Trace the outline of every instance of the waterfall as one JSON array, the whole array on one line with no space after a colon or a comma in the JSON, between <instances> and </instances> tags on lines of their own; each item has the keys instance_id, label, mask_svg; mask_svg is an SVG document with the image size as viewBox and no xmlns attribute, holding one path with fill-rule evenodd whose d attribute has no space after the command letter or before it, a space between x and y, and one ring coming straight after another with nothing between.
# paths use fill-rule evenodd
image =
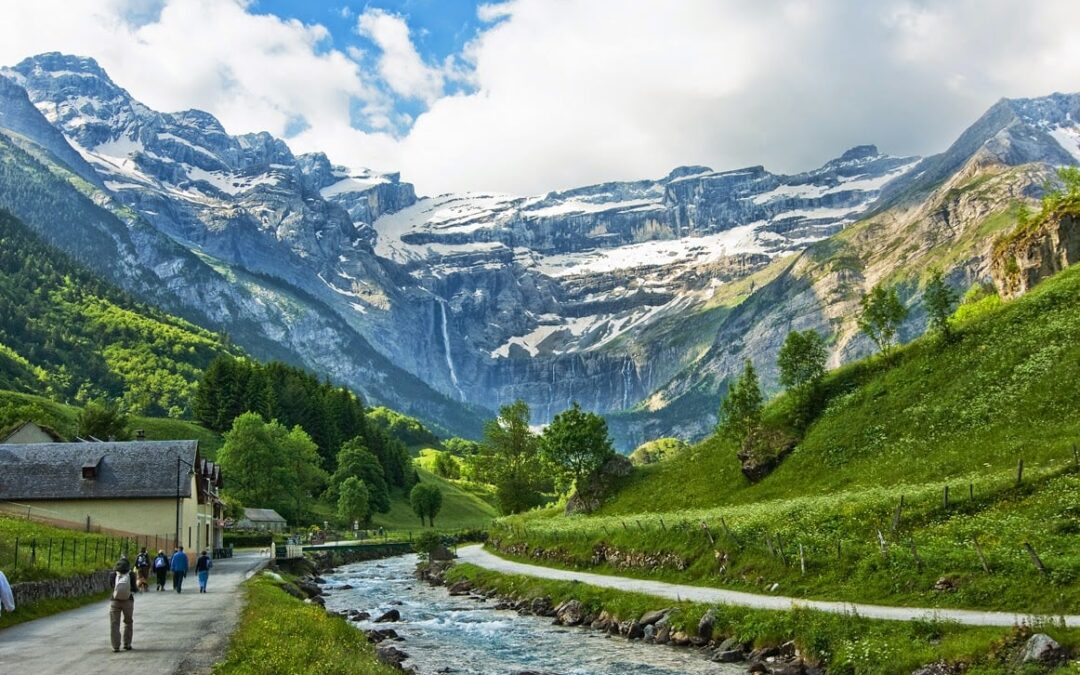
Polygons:
<instances>
[{"instance_id":1,"label":"waterfall","mask_svg":"<svg viewBox=\"0 0 1080 675\"><path fill-rule=\"evenodd\" d=\"M458 394L459 400L465 400L465 395L459 385L451 353L451 349L448 328L448 320L447 315L446 302L440 298L437 298L437 304L440 310L441 320L441 331L445 357L451 381Z\"/></svg>"}]
</instances>

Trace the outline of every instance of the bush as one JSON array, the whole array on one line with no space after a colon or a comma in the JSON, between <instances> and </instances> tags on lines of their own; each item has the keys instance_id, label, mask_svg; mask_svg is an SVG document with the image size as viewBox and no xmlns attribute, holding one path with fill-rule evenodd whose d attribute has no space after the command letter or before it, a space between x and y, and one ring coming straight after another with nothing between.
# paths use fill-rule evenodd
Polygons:
<instances>
[{"instance_id":1,"label":"bush","mask_svg":"<svg viewBox=\"0 0 1080 675\"><path fill-rule=\"evenodd\" d=\"M439 547L445 546L444 537L435 531L429 530L419 535L413 542L413 549L422 560L428 560L433 552Z\"/></svg>"},{"instance_id":2,"label":"bush","mask_svg":"<svg viewBox=\"0 0 1080 675\"><path fill-rule=\"evenodd\" d=\"M223 534L223 546L228 547L232 546L239 548L262 547L266 547L270 545L273 539L273 535L269 532L250 532L228 533Z\"/></svg>"}]
</instances>

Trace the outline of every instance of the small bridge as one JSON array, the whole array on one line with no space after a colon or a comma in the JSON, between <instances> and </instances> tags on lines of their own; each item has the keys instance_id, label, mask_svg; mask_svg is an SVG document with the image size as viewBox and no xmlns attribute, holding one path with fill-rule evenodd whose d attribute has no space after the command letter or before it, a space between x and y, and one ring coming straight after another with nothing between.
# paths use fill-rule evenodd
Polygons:
<instances>
[{"instance_id":1,"label":"small bridge","mask_svg":"<svg viewBox=\"0 0 1080 675\"><path fill-rule=\"evenodd\" d=\"M276 558L280 560L298 558L302 557L304 553L328 552L359 553L372 559L408 554L413 552L412 542L361 542L334 542L322 544L302 545L277 545L275 549Z\"/></svg>"}]
</instances>

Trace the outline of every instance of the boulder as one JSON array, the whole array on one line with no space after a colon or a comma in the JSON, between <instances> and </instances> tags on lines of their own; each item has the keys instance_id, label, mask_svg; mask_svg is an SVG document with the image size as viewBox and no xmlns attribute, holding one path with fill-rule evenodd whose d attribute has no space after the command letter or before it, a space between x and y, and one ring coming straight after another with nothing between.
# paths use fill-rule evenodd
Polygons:
<instances>
[{"instance_id":1,"label":"boulder","mask_svg":"<svg viewBox=\"0 0 1080 675\"><path fill-rule=\"evenodd\" d=\"M647 642L652 642L655 637L656 630L654 625L645 625L643 628L643 640Z\"/></svg>"},{"instance_id":2,"label":"boulder","mask_svg":"<svg viewBox=\"0 0 1080 675\"><path fill-rule=\"evenodd\" d=\"M555 610L556 622L565 626L576 626L582 624L584 619L584 610L580 602L576 600L569 600L560 604Z\"/></svg>"},{"instance_id":3,"label":"boulder","mask_svg":"<svg viewBox=\"0 0 1080 675\"><path fill-rule=\"evenodd\" d=\"M742 649L742 645L735 637L729 637L722 641L717 648L717 651L740 650Z\"/></svg>"},{"instance_id":4,"label":"boulder","mask_svg":"<svg viewBox=\"0 0 1080 675\"><path fill-rule=\"evenodd\" d=\"M403 662L410 657L406 652L402 651L391 645L380 645L375 650L377 659L384 664L401 670Z\"/></svg>"},{"instance_id":5,"label":"boulder","mask_svg":"<svg viewBox=\"0 0 1080 675\"><path fill-rule=\"evenodd\" d=\"M1036 663L1050 666L1055 665L1065 657L1065 653L1060 644L1044 633L1036 633L1029 638L1024 647L1021 657L1021 663Z\"/></svg>"},{"instance_id":6,"label":"boulder","mask_svg":"<svg viewBox=\"0 0 1080 675\"><path fill-rule=\"evenodd\" d=\"M629 640L633 640L642 639L644 636L644 630L639 622L631 620L620 623L619 632Z\"/></svg>"},{"instance_id":7,"label":"boulder","mask_svg":"<svg viewBox=\"0 0 1080 675\"><path fill-rule=\"evenodd\" d=\"M709 609L701 618L698 625L698 637L707 640L711 639L716 619L716 611L713 609Z\"/></svg>"},{"instance_id":8,"label":"boulder","mask_svg":"<svg viewBox=\"0 0 1080 675\"><path fill-rule=\"evenodd\" d=\"M672 610L671 607L663 609L646 612L638 621L642 626L648 626L657 623L666 617Z\"/></svg>"},{"instance_id":9,"label":"boulder","mask_svg":"<svg viewBox=\"0 0 1080 675\"><path fill-rule=\"evenodd\" d=\"M536 616L553 617L554 615L554 610L551 599L547 597L540 597L532 600L528 607L528 611Z\"/></svg>"},{"instance_id":10,"label":"boulder","mask_svg":"<svg viewBox=\"0 0 1080 675\"><path fill-rule=\"evenodd\" d=\"M957 588L956 582L952 577L944 576L938 579L933 586L933 590L940 592L954 592Z\"/></svg>"},{"instance_id":11,"label":"boulder","mask_svg":"<svg viewBox=\"0 0 1080 675\"><path fill-rule=\"evenodd\" d=\"M311 581L301 580L296 583L298 588L309 597L316 597L323 593L319 585Z\"/></svg>"},{"instance_id":12,"label":"boulder","mask_svg":"<svg viewBox=\"0 0 1080 675\"><path fill-rule=\"evenodd\" d=\"M912 675L953 675L958 671L954 667L945 662L935 662L921 667L918 669L912 672Z\"/></svg>"},{"instance_id":13,"label":"boulder","mask_svg":"<svg viewBox=\"0 0 1080 675\"><path fill-rule=\"evenodd\" d=\"M462 580L453 584L449 589L449 594L452 596L457 596L468 595L472 588L472 584L467 580Z\"/></svg>"},{"instance_id":14,"label":"boulder","mask_svg":"<svg viewBox=\"0 0 1080 675\"><path fill-rule=\"evenodd\" d=\"M717 650L711 660L721 663L734 663L744 661L746 657L742 650L738 649L726 649L724 650Z\"/></svg>"},{"instance_id":15,"label":"boulder","mask_svg":"<svg viewBox=\"0 0 1080 675\"><path fill-rule=\"evenodd\" d=\"M599 616L591 623L591 628L598 630L602 630L607 631L613 622L612 616L605 610L600 612Z\"/></svg>"},{"instance_id":16,"label":"boulder","mask_svg":"<svg viewBox=\"0 0 1080 675\"><path fill-rule=\"evenodd\" d=\"M399 610L395 609L391 609L384 613L374 620L374 623L397 622L401 620L401 616Z\"/></svg>"},{"instance_id":17,"label":"boulder","mask_svg":"<svg viewBox=\"0 0 1080 675\"><path fill-rule=\"evenodd\" d=\"M656 635L654 641L658 644L668 644L670 641L671 630L670 626L660 621L659 623L655 624L656 630Z\"/></svg>"},{"instance_id":18,"label":"boulder","mask_svg":"<svg viewBox=\"0 0 1080 675\"><path fill-rule=\"evenodd\" d=\"M690 636L683 631L676 631L670 634L670 641L673 645L680 646L686 646L690 644Z\"/></svg>"}]
</instances>

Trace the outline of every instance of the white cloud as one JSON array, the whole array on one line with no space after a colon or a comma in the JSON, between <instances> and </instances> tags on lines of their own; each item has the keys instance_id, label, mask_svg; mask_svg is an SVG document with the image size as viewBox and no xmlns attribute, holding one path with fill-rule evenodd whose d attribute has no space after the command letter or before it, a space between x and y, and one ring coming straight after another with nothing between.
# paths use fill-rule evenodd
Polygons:
<instances>
[{"instance_id":1,"label":"white cloud","mask_svg":"<svg viewBox=\"0 0 1080 675\"><path fill-rule=\"evenodd\" d=\"M358 18L358 29L361 34L371 39L382 51L378 61L378 70L380 75L393 92L405 98L421 100L430 103L443 95L444 77L441 70L426 65L410 39L408 26L404 18L376 8L369 8Z\"/></svg>"},{"instance_id":2,"label":"white cloud","mask_svg":"<svg viewBox=\"0 0 1080 675\"><path fill-rule=\"evenodd\" d=\"M724 169L759 163L775 170L804 171L858 143L877 143L885 152L924 154L941 150L997 98L1080 90L1080 4L1072 0L1043 0L1036 11L1022 0L880 0L764 0L758 3L681 2L578 0L514 0L477 7L482 32L459 53L438 66L424 61L412 41L405 18L368 8L356 24L378 49L340 51L330 48L324 29L253 13L259 7L244 0L109 0L90 2L0 0L0 63L13 64L25 56L51 49L94 56L121 85L152 107L165 110L199 107L219 116L231 133L264 130L281 135L291 119L303 118L310 127L289 140L295 151L326 150L336 162L400 171L424 193L466 189L531 193L606 180L661 176L678 164L701 163ZM411 121L394 107L395 98L424 102L428 108ZM371 132L354 130L351 116L358 108ZM470 93L445 93L455 80L467 81ZM357 64L375 58L376 72L362 72Z\"/></svg>"}]
</instances>

